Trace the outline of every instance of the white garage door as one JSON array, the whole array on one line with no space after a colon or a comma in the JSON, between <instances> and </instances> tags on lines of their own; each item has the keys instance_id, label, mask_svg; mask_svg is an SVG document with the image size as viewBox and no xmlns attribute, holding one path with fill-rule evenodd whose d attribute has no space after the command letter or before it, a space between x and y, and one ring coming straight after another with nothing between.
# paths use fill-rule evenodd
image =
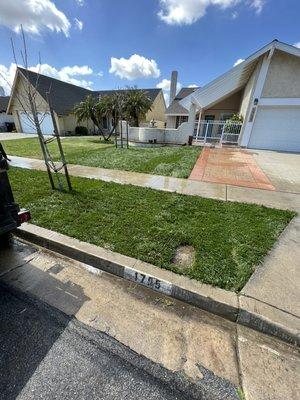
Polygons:
<instances>
[{"instance_id":1,"label":"white garage door","mask_svg":"<svg viewBox=\"0 0 300 400\"><path fill-rule=\"evenodd\" d=\"M300 107L259 107L258 109L248 147L259 149L265 149L283 151L300 152Z\"/></svg>"},{"instance_id":2,"label":"white garage door","mask_svg":"<svg viewBox=\"0 0 300 400\"><path fill-rule=\"evenodd\" d=\"M28 117L26 113L22 112L19 113L20 118L21 128L23 133L36 133L36 130L34 125L32 122L33 119L31 113L30 116L30 120ZM46 113L46 115L39 113L38 115L41 126L42 133L45 134L53 134L53 129L54 131L52 120L50 113Z\"/></svg>"}]
</instances>

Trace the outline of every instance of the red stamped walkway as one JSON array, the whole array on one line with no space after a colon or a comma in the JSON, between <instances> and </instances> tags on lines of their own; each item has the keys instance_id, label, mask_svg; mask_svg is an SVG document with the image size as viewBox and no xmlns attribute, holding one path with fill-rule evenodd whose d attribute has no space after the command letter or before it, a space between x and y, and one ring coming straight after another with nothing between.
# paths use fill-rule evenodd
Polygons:
<instances>
[{"instance_id":1,"label":"red stamped walkway","mask_svg":"<svg viewBox=\"0 0 300 400\"><path fill-rule=\"evenodd\" d=\"M252 155L245 150L238 149L224 148L217 149L215 148L204 148L193 169L189 178L189 179L193 180L218 183L252 188L270 190L274 191L275 188L266 175L256 163Z\"/></svg>"}]
</instances>

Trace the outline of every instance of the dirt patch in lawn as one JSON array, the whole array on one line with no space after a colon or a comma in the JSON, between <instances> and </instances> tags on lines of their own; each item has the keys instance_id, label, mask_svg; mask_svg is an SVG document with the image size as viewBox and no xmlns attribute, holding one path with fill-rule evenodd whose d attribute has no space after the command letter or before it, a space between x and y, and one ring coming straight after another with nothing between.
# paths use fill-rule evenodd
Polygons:
<instances>
[{"instance_id":1,"label":"dirt patch in lawn","mask_svg":"<svg viewBox=\"0 0 300 400\"><path fill-rule=\"evenodd\" d=\"M178 267L182 271L186 270L190 268L194 265L196 256L196 251L194 247L189 245L182 245L178 247L177 247L174 258L173 257L172 263Z\"/></svg>"}]
</instances>

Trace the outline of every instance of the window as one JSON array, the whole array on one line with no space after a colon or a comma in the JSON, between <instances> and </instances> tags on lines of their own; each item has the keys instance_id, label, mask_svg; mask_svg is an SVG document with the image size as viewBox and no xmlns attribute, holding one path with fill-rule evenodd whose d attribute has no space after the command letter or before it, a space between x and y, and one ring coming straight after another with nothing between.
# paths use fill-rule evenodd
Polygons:
<instances>
[{"instance_id":1,"label":"window","mask_svg":"<svg viewBox=\"0 0 300 400\"><path fill-rule=\"evenodd\" d=\"M188 121L188 116L177 116L176 119L176 124L175 128L177 129L181 124Z\"/></svg>"}]
</instances>

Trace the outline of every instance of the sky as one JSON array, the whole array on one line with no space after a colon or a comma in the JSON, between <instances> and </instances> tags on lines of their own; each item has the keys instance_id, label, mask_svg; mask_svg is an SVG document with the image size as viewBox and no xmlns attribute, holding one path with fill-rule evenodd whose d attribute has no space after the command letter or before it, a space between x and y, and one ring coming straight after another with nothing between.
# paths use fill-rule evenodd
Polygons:
<instances>
[{"instance_id":1,"label":"sky","mask_svg":"<svg viewBox=\"0 0 300 400\"><path fill-rule=\"evenodd\" d=\"M20 25L24 29L28 47L30 69L94 90L122 88L128 86L136 86L141 88L160 87L164 89L167 100L172 69L179 72L179 86L202 86L228 70L260 48L275 39L300 47L300 0L12 0L0 0L0 86L4 87L5 93L9 93L15 70L10 41L13 40L19 65L25 65L20 54L21 46ZM39 52L41 56L41 67L39 67Z\"/></svg>"}]
</instances>

